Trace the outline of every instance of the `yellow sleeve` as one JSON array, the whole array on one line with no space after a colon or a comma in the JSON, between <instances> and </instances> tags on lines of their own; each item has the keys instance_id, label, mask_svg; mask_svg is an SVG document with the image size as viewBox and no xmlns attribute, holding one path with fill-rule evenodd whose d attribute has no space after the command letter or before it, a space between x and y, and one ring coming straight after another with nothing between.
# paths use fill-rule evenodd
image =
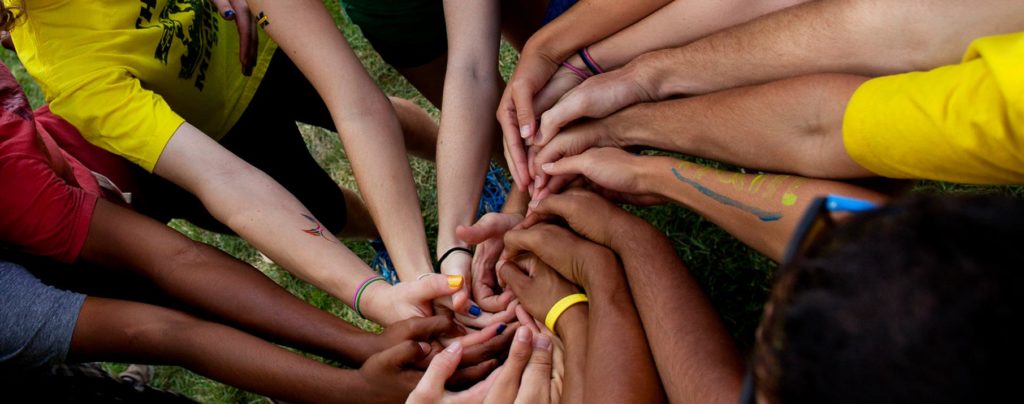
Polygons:
<instances>
[{"instance_id":1,"label":"yellow sleeve","mask_svg":"<svg viewBox=\"0 0 1024 404\"><path fill-rule=\"evenodd\" d=\"M865 168L880 175L893 178L926 179L979 184L1024 184L1024 107L1017 100L1024 91L1020 80L1007 80L1006 69L1011 61L1015 77L1023 60L1019 44L1013 44L1010 58L1005 48L999 50L1001 58L992 58L982 55L958 65L946 66L927 72L917 72L877 78L864 83L854 94L845 113L843 127L844 144L851 157Z\"/></svg>"},{"instance_id":2,"label":"yellow sleeve","mask_svg":"<svg viewBox=\"0 0 1024 404\"><path fill-rule=\"evenodd\" d=\"M171 109L161 96L143 88L139 80L121 68L104 68L81 75L60 89L50 102L51 110L77 127L87 140L115 154L120 155L151 172L154 168L164 148L173 134L186 121Z\"/></svg>"}]
</instances>

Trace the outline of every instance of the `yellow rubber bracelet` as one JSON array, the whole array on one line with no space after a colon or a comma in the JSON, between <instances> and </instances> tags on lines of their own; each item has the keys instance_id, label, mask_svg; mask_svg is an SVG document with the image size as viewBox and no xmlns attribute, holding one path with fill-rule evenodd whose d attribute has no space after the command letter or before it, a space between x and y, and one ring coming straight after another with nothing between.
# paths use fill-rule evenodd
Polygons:
<instances>
[{"instance_id":1,"label":"yellow rubber bracelet","mask_svg":"<svg viewBox=\"0 0 1024 404\"><path fill-rule=\"evenodd\" d=\"M574 305L579 303L588 302L589 300L585 294L579 293L569 295L561 299L552 306L545 318L545 324L549 330L550 330L554 333L556 323L560 316L567 310Z\"/></svg>"}]
</instances>

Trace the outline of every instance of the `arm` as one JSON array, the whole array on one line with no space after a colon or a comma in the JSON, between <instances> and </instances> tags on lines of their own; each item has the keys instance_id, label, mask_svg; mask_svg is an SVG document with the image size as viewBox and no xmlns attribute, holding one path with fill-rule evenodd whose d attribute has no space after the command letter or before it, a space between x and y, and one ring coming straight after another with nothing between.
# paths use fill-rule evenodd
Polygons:
<instances>
[{"instance_id":1,"label":"arm","mask_svg":"<svg viewBox=\"0 0 1024 404\"><path fill-rule=\"evenodd\" d=\"M403 280L410 281L421 273L430 272L432 267L416 191L399 122L389 101L375 84L351 49L321 1L315 0L300 0L285 2L248 0L249 8L256 14L263 11L269 18L271 23L264 28L270 36L290 58L317 90L329 109L351 162L361 193Z\"/></svg>"},{"instance_id":2,"label":"arm","mask_svg":"<svg viewBox=\"0 0 1024 404\"><path fill-rule=\"evenodd\" d=\"M649 224L591 193L580 191L572 191L543 200L533 211L539 214L563 217L576 232L598 243L606 245L619 254L657 369L670 401L701 403L711 402L734 403L738 401L743 370L742 360L715 311L697 283L677 258L670 242Z\"/></svg>"},{"instance_id":3,"label":"arm","mask_svg":"<svg viewBox=\"0 0 1024 404\"><path fill-rule=\"evenodd\" d=\"M444 105L440 123L437 160L438 215L437 258L453 247L468 247L468 243L456 237L456 227L473 225L484 179L497 130L493 117L502 83L497 67L500 28L499 3L495 1L480 1L468 2L447 0L444 6L449 45L447 73L445 78ZM471 257L465 254L454 254L446 259L442 268L443 273L465 276L471 285L476 285L478 280L471 277ZM453 306L464 314L469 308L470 288L464 288L453 296ZM489 312L498 309L489 305ZM472 296L479 299L486 296Z\"/></svg>"},{"instance_id":4,"label":"arm","mask_svg":"<svg viewBox=\"0 0 1024 404\"><path fill-rule=\"evenodd\" d=\"M999 33L1020 31L1023 27L1024 4L1010 0L987 0L969 3L943 0L918 0L901 2L825 0L805 3L712 35L683 47L652 52L637 58L618 71L607 73L578 87L562 101L572 107L557 114L546 115L542 131L551 132L581 117L602 117L631 104L663 99L679 94L702 94L724 89L810 74L830 72L875 76L925 69L958 62L970 42L976 38ZM589 105L577 105L580 101L589 99Z\"/></svg>"},{"instance_id":5,"label":"arm","mask_svg":"<svg viewBox=\"0 0 1024 404\"><path fill-rule=\"evenodd\" d=\"M584 0L570 8L567 12L534 34L525 45L516 68L504 92L497 111L497 117L502 127L506 158L514 179L520 190L525 191L532 180L527 170L523 138L533 138L537 129L537 116L533 107L533 99L557 70L560 64L575 52L630 25L669 3L672 0L649 0L626 2L611 0Z\"/></svg>"},{"instance_id":6,"label":"arm","mask_svg":"<svg viewBox=\"0 0 1024 404\"><path fill-rule=\"evenodd\" d=\"M692 155L755 169L793 173L810 177L839 178L856 178L876 175L855 162L847 152L843 139L843 125L847 104L855 92L867 79L859 76L837 75L813 75L748 87L732 89L702 96L639 105L623 110L603 119L570 127L537 152L533 162L535 169L564 157L580 153L593 146L642 146Z\"/></svg>"},{"instance_id":7,"label":"arm","mask_svg":"<svg viewBox=\"0 0 1024 404\"><path fill-rule=\"evenodd\" d=\"M300 402L398 402L414 388L421 372L402 369L405 364L424 359L430 351L410 340L370 359L362 370L337 369L293 353L235 329L160 307L125 301L88 297L82 308L72 337L69 358L74 361L121 361L178 365L234 386L272 397Z\"/></svg>"},{"instance_id":8,"label":"arm","mask_svg":"<svg viewBox=\"0 0 1024 404\"><path fill-rule=\"evenodd\" d=\"M611 148L602 148L588 151L578 156L567 158L556 163L548 170L554 174L582 174L591 182L606 190L631 195L653 196L685 206L716 224L746 244L777 261L781 259L791 235L795 230L807 207L815 197L836 194L883 203L887 199L884 195L848 183L775 174L748 174L719 170L669 157L632 155L624 151Z\"/></svg>"}]
</instances>

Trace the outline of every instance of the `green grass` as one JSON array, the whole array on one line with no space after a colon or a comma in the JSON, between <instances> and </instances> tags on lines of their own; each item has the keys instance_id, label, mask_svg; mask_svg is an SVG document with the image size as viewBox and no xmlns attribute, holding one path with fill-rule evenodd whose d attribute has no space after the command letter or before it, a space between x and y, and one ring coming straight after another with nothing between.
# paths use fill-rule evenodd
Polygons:
<instances>
[{"instance_id":1,"label":"green grass","mask_svg":"<svg viewBox=\"0 0 1024 404\"><path fill-rule=\"evenodd\" d=\"M674 205L632 210L654 224L673 240L679 254L702 284L730 330L741 346L748 347L752 342L753 335L775 266L772 262L737 241L719 228L686 209ZM371 330L376 329L375 325L360 319L340 301L295 278L279 267L264 261L256 250L240 239L207 232L181 221L174 221L171 226L192 238L212 245L255 266L292 293L317 307ZM399 75L379 58L355 27L346 20L335 1L326 2L346 36L372 76L386 93L412 100L437 117L439 113ZM269 402L265 398L226 386L177 367L158 367L153 385L176 391L203 402ZM355 182L337 135L318 128L303 126L302 131L311 152L336 181L350 188L355 188ZM430 163L413 159L412 164L428 233L432 244L437 227L435 171ZM925 183L918 189L939 192L994 192L1024 197L1024 187L973 187L936 183ZM43 101L38 87L25 72L14 55L7 51L0 51L0 58L9 66L22 83L34 107L41 105ZM501 54L501 70L506 77L511 73L517 57L515 51L504 45ZM346 243L361 257L368 261L373 254L366 242ZM107 364L112 371L123 370L124 364Z\"/></svg>"}]
</instances>

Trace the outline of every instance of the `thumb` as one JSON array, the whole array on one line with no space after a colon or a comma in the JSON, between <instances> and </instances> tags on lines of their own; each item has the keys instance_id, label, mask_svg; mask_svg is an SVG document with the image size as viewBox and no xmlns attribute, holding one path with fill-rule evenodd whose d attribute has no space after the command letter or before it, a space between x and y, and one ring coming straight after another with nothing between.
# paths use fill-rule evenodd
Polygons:
<instances>
[{"instance_id":1,"label":"thumb","mask_svg":"<svg viewBox=\"0 0 1024 404\"><path fill-rule=\"evenodd\" d=\"M547 174L553 176L573 175L577 174L585 176L585 169L590 163L591 153L588 151L581 154L572 156L564 157L557 161L543 164L540 168Z\"/></svg>"},{"instance_id":2,"label":"thumb","mask_svg":"<svg viewBox=\"0 0 1024 404\"><path fill-rule=\"evenodd\" d=\"M512 88L512 96L514 104L516 108L516 115L520 130L520 134L524 139L533 137L537 129L537 120L533 108L533 99L534 95L532 89L528 88L524 85L519 85Z\"/></svg>"},{"instance_id":3,"label":"thumb","mask_svg":"<svg viewBox=\"0 0 1024 404\"><path fill-rule=\"evenodd\" d=\"M465 285L465 278L461 275L448 275L438 276L428 276L418 282L419 284L409 292L411 298L418 302L428 302L438 298L450 296L463 289Z\"/></svg>"},{"instance_id":4,"label":"thumb","mask_svg":"<svg viewBox=\"0 0 1024 404\"><path fill-rule=\"evenodd\" d=\"M518 218L514 215L495 213L484 214L474 225L468 227L462 226L457 227L456 232L457 237L466 242L472 244L479 244L489 239L502 236L503 233L516 224Z\"/></svg>"},{"instance_id":5,"label":"thumb","mask_svg":"<svg viewBox=\"0 0 1024 404\"><path fill-rule=\"evenodd\" d=\"M456 341L439 354L434 357L424 374L416 389L417 390L425 386L431 390L444 391L446 381L453 375L461 361L463 350L462 344Z\"/></svg>"},{"instance_id":6,"label":"thumb","mask_svg":"<svg viewBox=\"0 0 1024 404\"><path fill-rule=\"evenodd\" d=\"M410 330L406 338L407 339L418 341L428 341L434 339L438 336L452 334L453 328L457 326L452 319L446 316L440 315L424 318L412 318L402 321L409 323Z\"/></svg>"}]
</instances>

